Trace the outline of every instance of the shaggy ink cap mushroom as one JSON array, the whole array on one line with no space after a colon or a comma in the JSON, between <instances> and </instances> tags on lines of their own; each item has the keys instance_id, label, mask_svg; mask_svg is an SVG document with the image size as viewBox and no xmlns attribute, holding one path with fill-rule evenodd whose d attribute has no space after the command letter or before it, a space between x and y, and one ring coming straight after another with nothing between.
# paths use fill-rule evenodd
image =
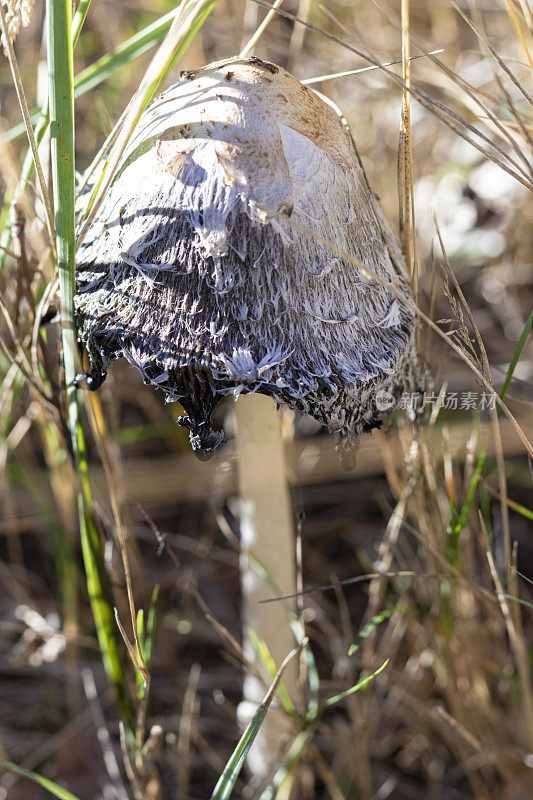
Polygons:
<instances>
[{"instance_id":1,"label":"shaggy ink cap mushroom","mask_svg":"<svg viewBox=\"0 0 533 800\"><path fill-rule=\"evenodd\" d=\"M180 401L188 416L179 421L190 429L191 444L196 451L212 451L222 440L223 434L210 428L210 415L222 396L250 391L266 394L343 434L362 432L379 424L378 392L398 393L412 357L413 319L411 312L382 283L394 282L406 295L409 291L402 254L376 203L349 132L338 113L320 97L278 66L254 58L230 60L181 74L179 82L163 93L142 115L118 167L114 180L80 249L78 260L76 309L79 334L90 356L89 385L97 389L113 359L123 356L140 371L144 381L163 390L169 401ZM378 283L337 253L355 257L382 280ZM88 194L88 188L79 200L82 208Z\"/></svg>"}]
</instances>

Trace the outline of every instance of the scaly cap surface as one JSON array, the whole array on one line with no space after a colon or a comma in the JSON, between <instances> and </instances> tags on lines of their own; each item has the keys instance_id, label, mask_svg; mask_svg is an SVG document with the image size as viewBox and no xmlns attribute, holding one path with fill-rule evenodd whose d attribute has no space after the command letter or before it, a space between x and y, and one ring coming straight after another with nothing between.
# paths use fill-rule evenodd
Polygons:
<instances>
[{"instance_id":1,"label":"scaly cap surface","mask_svg":"<svg viewBox=\"0 0 533 800\"><path fill-rule=\"evenodd\" d=\"M402 256L372 194L352 140L336 111L282 68L256 59L234 59L186 73L145 111L131 139L108 194L79 253L77 309L79 331L90 355L93 386L102 381L111 360L122 355L139 369L145 381L165 390L168 400L179 400L187 411L193 448L211 450L223 437L209 427L210 412L223 394L258 391L303 412L342 433L357 433L374 426L376 419L375 394L380 390L397 391L412 356L413 319L409 310L392 294L324 243L362 261L367 269L409 293Z\"/></svg>"}]
</instances>

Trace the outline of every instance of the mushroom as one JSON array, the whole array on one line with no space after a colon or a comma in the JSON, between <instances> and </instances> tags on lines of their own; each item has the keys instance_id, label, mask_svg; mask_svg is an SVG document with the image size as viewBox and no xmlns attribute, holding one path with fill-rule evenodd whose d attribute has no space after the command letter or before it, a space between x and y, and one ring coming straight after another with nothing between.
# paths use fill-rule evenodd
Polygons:
<instances>
[{"instance_id":1,"label":"mushroom","mask_svg":"<svg viewBox=\"0 0 533 800\"><path fill-rule=\"evenodd\" d=\"M99 387L113 359L123 356L139 370L145 382L164 390L168 401L179 401L187 413L179 422L190 429L192 448L201 453L215 449L224 435L211 427L210 414L223 395L258 392L314 418L341 434L357 434L379 425L378 392L398 393L412 357L413 315L387 283L409 292L403 257L371 191L353 141L337 111L280 67L257 59L235 58L186 73L145 110L123 155L112 184L78 253L77 329L89 355L88 388Z\"/></svg>"},{"instance_id":2,"label":"mushroom","mask_svg":"<svg viewBox=\"0 0 533 800\"><path fill-rule=\"evenodd\" d=\"M210 426L211 413L222 396L246 394L236 405L241 527L241 574L245 654L256 667L245 674L244 697L255 706L262 698L262 686L255 676L264 667L253 649L248 627L264 642L278 665L295 644L284 608L279 602L265 611L258 601L272 592L271 579L283 594L295 591L295 570L292 510L284 470L283 445L275 402L309 414L340 434L356 434L378 425L381 414L380 391L387 397L400 390L413 353L413 315L398 298L410 293L402 255L370 189L351 136L337 110L280 67L255 58L237 58L181 74L179 82L162 94L142 115L118 167L115 178L80 249L76 305L78 330L90 356L89 388L98 388L112 360L122 356L139 369L145 382L161 388L169 400L179 400L186 412L180 423L189 428L192 447L199 453L211 452L224 436ZM267 774L269 759L277 750L286 720L271 710L258 738L250 767L255 774ZM292 697L297 696L297 675L294 663L283 677ZM240 712L249 717L246 702Z\"/></svg>"}]
</instances>

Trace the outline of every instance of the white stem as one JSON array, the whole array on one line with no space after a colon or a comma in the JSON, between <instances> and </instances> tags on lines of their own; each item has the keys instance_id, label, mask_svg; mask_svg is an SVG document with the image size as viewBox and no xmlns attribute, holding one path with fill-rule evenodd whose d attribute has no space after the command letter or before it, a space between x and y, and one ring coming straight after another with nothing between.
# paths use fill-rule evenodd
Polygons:
<instances>
[{"instance_id":1,"label":"white stem","mask_svg":"<svg viewBox=\"0 0 533 800\"><path fill-rule=\"evenodd\" d=\"M239 483L241 507L241 582L243 607L244 651L269 684L270 677L255 651L248 632L250 627L266 645L278 668L296 642L282 602L262 605L258 602L272 596L275 591L268 581L257 574L250 556L261 564L283 595L295 591L295 547L293 519L285 472L283 444L280 426L281 415L277 413L275 404L268 396L255 395L242 395L236 403L237 431L237 446L239 458ZM248 758L248 767L254 775L265 775L270 762L275 759L284 736L290 729L289 721L282 711L271 708ZM245 725L263 698L265 687L254 675L249 673L244 677L244 701L238 711ZM286 668L283 679L292 700L296 702L297 672L296 662Z\"/></svg>"}]
</instances>

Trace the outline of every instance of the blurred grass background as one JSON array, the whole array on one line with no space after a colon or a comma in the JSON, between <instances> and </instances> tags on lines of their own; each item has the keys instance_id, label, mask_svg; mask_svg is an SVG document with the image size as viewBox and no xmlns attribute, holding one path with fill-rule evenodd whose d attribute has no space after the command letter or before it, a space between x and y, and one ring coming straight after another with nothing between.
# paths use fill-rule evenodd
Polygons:
<instances>
[{"instance_id":1,"label":"blurred grass background","mask_svg":"<svg viewBox=\"0 0 533 800\"><path fill-rule=\"evenodd\" d=\"M234 795L241 797L327 798L528 800L533 794L531 587L533 572L531 466L524 446L506 416L496 425L485 410L443 408L421 424L400 411L390 431L362 437L353 472L344 471L332 439L313 422L284 413L288 477L302 542L301 585L334 587L301 595L297 610L316 661L316 673L304 674L290 738L275 755L271 794L244 773ZM176 420L182 411L142 385L139 374L121 361L114 364L92 411L93 429L85 417L95 514L110 592L123 622L129 614L116 519L117 508L127 542L136 605L148 619L155 585L160 586L151 657L151 682L145 751L119 739L120 713L105 678L85 586L76 519L76 497L60 410L64 414L56 324L47 324L37 341L33 332L36 308L56 270L35 182L19 199L19 233L11 244L0 280L2 308L0 487L0 755L57 781L82 798L208 798L239 736L235 710L241 698L242 662L226 631L240 641L236 453L231 439L209 464L197 463ZM445 330L466 331L482 364L481 336L496 389L500 391L517 347L521 352L504 399L530 439L533 430L531 341L518 345L532 307L533 205L531 200L533 107L520 87L531 93L531 9L527 2L450 3L410 2L411 55L442 49L443 53L411 62L412 85L461 116L460 130L472 123L525 168L523 183L510 176L414 99L411 106L416 248L420 270L420 307ZM253 53L281 64L302 80L367 66L367 62L320 30L383 63L402 58L399 3L300 0L280 5L320 31L295 24L291 16L275 16ZM402 87L378 70L315 84L342 107L383 210L398 231L398 143L402 109ZM150 50L75 101L76 169L85 170L140 84L154 50ZM75 75L173 9L174 3L92 2L75 51ZM263 3L220 1L178 65L182 70L236 54L267 13ZM30 108L41 107L47 93L45 6L36 0L29 26L21 31L14 45ZM469 369L445 343L421 328L427 392L483 392ZM26 141L0 139L0 189L5 198L1 228L20 176ZM0 124L6 133L20 122L20 112L6 59L0 66ZM5 772L0 778L0 797L41 799L47 793ZM329 707L324 703L391 659L366 690ZM136 675L120 642L124 686L137 713ZM516 78L515 84L459 12L467 16ZM435 218L456 284L445 281ZM360 630L385 615L349 656ZM40 154L48 181L51 167L46 137ZM516 138L522 160L489 115ZM317 679L320 714L308 714ZM219 409L232 431L232 402ZM22 378L16 363L26 360L32 384ZM137 762L129 765L122 752L136 752Z\"/></svg>"}]
</instances>

